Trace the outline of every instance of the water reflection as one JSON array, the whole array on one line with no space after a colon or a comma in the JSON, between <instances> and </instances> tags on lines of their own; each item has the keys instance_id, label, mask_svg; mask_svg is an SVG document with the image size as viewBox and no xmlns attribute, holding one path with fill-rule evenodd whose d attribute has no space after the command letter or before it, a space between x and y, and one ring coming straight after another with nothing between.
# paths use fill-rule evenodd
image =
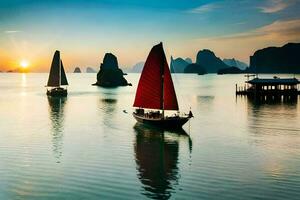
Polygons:
<instances>
[{"instance_id":1,"label":"water reflection","mask_svg":"<svg viewBox=\"0 0 300 200\"><path fill-rule=\"evenodd\" d=\"M270 98L262 97L260 98L246 97L248 102L253 105L264 105L262 104L271 105L278 105L282 104L287 105L293 105L297 104L298 100L298 97L284 97Z\"/></svg>"},{"instance_id":2,"label":"water reflection","mask_svg":"<svg viewBox=\"0 0 300 200\"><path fill-rule=\"evenodd\" d=\"M260 148L261 154L263 158L261 162L261 168L269 178L284 179L294 173L293 164L298 156L299 155L300 127L299 121L300 119L298 103L294 101L284 102L280 101L274 102L263 102L247 99L248 112L247 113L249 138L250 143Z\"/></svg>"},{"instance_id":3,"label":"water reflection","mask_svg":"<svg viewBox=\"0 0 300 200\"><path fill-rule=\"evenodd\" d=\"M101 98L99 101L100 113L99 113L102 117L103 115L103 123L108 127L112 128L116 126L113 122L112 119L113 119L116 112L117 100L118 99L115 99L107 97L108 98Z\"/></svg>"},{"instance_id":4,"label":"water reflection","mask_svg":"<svg viewBox=\"0 0 300 200\"><path fill-rule=\"evenodd\" d=\"M27 86L27 74L26 73L22 73L21 76L21 91L20 92L21 96L26 96L27 94L26 90Z\"/></svg>"},{"instance_id":5,"label":"water reflection","mask_svg":"<svg viewBox=\"0 0 300 200\"><path fill-rule=\"evenodd\" d=\"M110 89L105 89L105 91L102 91L101 94L99 101L99 106L101 110L101 117L104 113L106 118L109 118L115 113L116 109L117 101L118 97L118 93L114 90Z\"/></svg>"},{"instance_id":6,"label":"water reflection","mask_svg":"<svg viewBox=\"0 0 300 200\"><path fill-rule=\"evenodd\" d=\"M60 159L62 155L63 143L64 120L64 107L67 101L67 97L48 97L49 109L49 115L51 122L52 142L52 149L55 157L58 163L60 162Z\"/></svg>"},{"instance_id":7,"label":"water reflection","mask_svg":"<svg viewBox=\"0 0 300 200\"><path fill-rule=\"evenodd\" d=\"M298 113L298 106L297 102L274 102L270 103L254 101L247 99L247 104L248 108L247 112L248 126L248 132L250 133L251 139L256 145L262 145L267 148L276 150L277 154L281 149L285 149L285 151L293 151L291 147L295 145L297 140L299 139L300 125L299 123L300 117Z\"/></svg>"},{"instance_id":8,"label":"water reflection","mask_svg":"<svg viewBox=\"0 0 300 200\"><path fill-rule=\"evenodd\" d=\"M212 103L214 100L215 96L199 96L201 95L197 96L197 101L203 103Z\"/></svg>"},{"instance_id":9,"label":"water reflection","mask_svg":"<svg viewBox=\"0 0 300 200\"><path fill-rule=\"evenodd\" d=\"M212 111L214 102L215 100L215 96L199 96L201 95L197 96L197 105L199 105L202 111L202 109L206 109L204 110L208 112Z\"/></svg>"},{"instance_id":10,"label":"water reflection","mask_svg":"<svg viewBox=\"0 0 300 200\"><path fill-rule=\"evenodd\" d=\"M21 85L22 87L26 87L27 85L27 78L26 73L22 73L22 80Z\"/></svg>"},{"instance_id":11,"label":"water reflection","mask_svg":"<svg viewBox=\"0 0 300 200\"><path fill-rule=\"evenodd\" d=\"M136 138L134 146L136 161L138 172L138 176L140 180L143 185L144 193L147 197L155 199L169 199L173 190L174 190L174 185L178 182L178 178L180 177L178 168L179 142L179 137L167 137L164 131L157 129L148 127L138 124L137 123L134 127L136 134ZM192 143L190 139L189 139L190 151ZM180 132L185 134L187 133L183 130ZM188 138L187 135L184 137Z\"/></svg>"},{"instance_id":12,"label":"water reflection","mask_svg":"<svg viewBox=\"0 0 300 200\"><path fill-rule=\"evenodd\" d=\"M263 102L248 98L247 99L248 112L249 125L253 127L259 128L270 128L274 129L278 126L278 129L284 129L284 127L290 127L288 126L293 125L297 124L296 120L298 115L297 110L297 101L292 101L284 102L280 101L270 102ZM295 121L295 124L291 122Z\"/></svg>"}]
</instances>

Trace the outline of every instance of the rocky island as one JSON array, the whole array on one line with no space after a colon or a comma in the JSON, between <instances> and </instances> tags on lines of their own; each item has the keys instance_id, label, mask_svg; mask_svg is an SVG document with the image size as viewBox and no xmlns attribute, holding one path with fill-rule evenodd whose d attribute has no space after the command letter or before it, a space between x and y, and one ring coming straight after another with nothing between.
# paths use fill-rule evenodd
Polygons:
<instances>
[{"instance_id":1,"label":"rocky island","mask_svg":"<svg viewBox=\"0 0 300 200\"><path fill-rule=\"evenodd\" d=\"M94 85L105 87L110 87L125 86L132 85L126 81L128 80L126 80L123 76L124 75L123 71L119 68L118 64L117 57L111 53L106 53L104 57L103 62L100 66L100 69L98 73L97 74L97 81Z\"/></svg>"},{"instance_id":2,"label":"rocky island","mask_svg":"<svg viewBox=\"0 0 300 200\"><path fill-rule=\"evenodd\" d=\"M77 67L74 69L74 73L81 73L81 69L78 67Z\"/></svg>"},{"instance_id":3,"label":"rocky island","mask_svg":"<svg viewBox=\"0 0 300 200\"><path fill-rule=\"evenodd\" d=\"M173 59L172 55L171 57L170 68L171 73L184 73L185 68L190 64L192 63L191 59L190 58L186 58L184 61L184 59L179 57L180 58Z\"/></svg>"},{"instance_id":4,"label":"rocky island","mask_svg":"<svg viewBox=\"0 0 300 200\"><path fill-rule=\"evenodd\" d=\"M299 57L300 47L300 43L289 43L281 47L269 47L262 49L256 51L250 58L250 66L243 70L241 67L246 65L241 62L233 59L228 59L222 61L229 64L232 67L225 67L218 70L218 74L227 74L250 73L268 73L272 74L277 73L300 73L300 61Z\"/></svg>"},{"instance_id":5,"label":"rocky island","mask_svg":"<svg viewBox=\"0 0 300 200\"><path fill-rule=\"evenodd\" d=\"M95 69L91 67L87 67L86 69L86 73L96 73L96 70Z\"/></svg>"},{"instance_id":6,"label":"rocky island","mask_svg":"<svg viewBox=\"0 0 300 200\"><path fill-rule=\"evenodd\" d=\"M300 61L299 57L300 47L300 43L289 43L281 47L270 47L259 50L258 50L251 56L250 57L250 66L246 71L246 72L255 73L300 73Z\"/></svg>"},{"instance_id":7,"label":"rocky island","mask_svg":"<svg viewBox=\"0 0 300 200\"><path fill-rule=\"evenodd\" d=\"M221 59L215 56L214 52L211 51L207 49L205 49L200 51L199 51L196 58L196 64L200 65L201 66L209 73L217 73L219 69L228 68L229 66L224 63Z\"/></svg>"}]
</instances>

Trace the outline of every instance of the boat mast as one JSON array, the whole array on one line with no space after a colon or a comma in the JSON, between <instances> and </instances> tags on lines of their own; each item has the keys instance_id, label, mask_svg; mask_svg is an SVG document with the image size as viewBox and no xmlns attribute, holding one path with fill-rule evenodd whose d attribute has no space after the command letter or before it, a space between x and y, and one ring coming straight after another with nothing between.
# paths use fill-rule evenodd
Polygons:
<instances>
[{"instance_id":1,"label":"boat mast","mask_svg":"<svg viewBox=\"0 0 300 200\"><path fill-rule=\"evenodd\" d=\"M61 85L61 67L62 67L61 63L61 59L59 57L59 88Z\"/></svg>"},{"instance_id":2,"label":"boat mast","mask_svg":"<svg viewBox=\"0 0 300 200\"><path fill-rule=\"evenodd\" d=\"M162 93L161 104L162 112L162 116L164 119L164 68L165 62L164 64L165 59L162 59L161 68L161 77L162 85L161 83L162 87ZM162 42L161 45L162 47Z\"/></svg>"}]
</instances>

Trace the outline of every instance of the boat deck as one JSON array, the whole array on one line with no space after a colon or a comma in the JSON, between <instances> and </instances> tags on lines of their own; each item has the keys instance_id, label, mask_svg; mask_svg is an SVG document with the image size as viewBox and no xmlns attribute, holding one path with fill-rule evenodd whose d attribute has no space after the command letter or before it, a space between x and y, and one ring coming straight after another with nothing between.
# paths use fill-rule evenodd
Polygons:
<instances>
[{"instance_id":1,"label":"boat deck","mask_svg":"<svg viewBox=\"0 0 300 200\"><path fill-rule=\"evenodd\" d=\"M188 116L182 117L178 116L170 117L161 117L153 118L146 117L143 115L133 113L133 115L138 122L155 126L163 128L172 129L176 129L180 128L181 130L182 126L191 118Z\"/></svg>"}]
</instances>

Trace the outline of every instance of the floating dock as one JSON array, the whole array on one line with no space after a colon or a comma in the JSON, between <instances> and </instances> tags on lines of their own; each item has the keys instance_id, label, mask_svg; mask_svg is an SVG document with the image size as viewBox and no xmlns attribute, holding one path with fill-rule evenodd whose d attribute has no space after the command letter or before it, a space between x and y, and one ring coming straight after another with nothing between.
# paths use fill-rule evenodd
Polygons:
<instances>
[{"instance_id":1,"label":"floating dock","mask_svg":"<svg viewBox=\"0 0 300 200\"><path fill-rule=\"evenodd\" d=\"M283 99L281 98L288 100L297 98L300 93L298 86L300 83L299 79L293 78L280 78L276 77L272 78L256 78L246 81L246 83L244 86L240 87L236 84L236 95L245 95L250 97L257 98L264 100L270 100Z\"/></svg>"}]
</instances>

